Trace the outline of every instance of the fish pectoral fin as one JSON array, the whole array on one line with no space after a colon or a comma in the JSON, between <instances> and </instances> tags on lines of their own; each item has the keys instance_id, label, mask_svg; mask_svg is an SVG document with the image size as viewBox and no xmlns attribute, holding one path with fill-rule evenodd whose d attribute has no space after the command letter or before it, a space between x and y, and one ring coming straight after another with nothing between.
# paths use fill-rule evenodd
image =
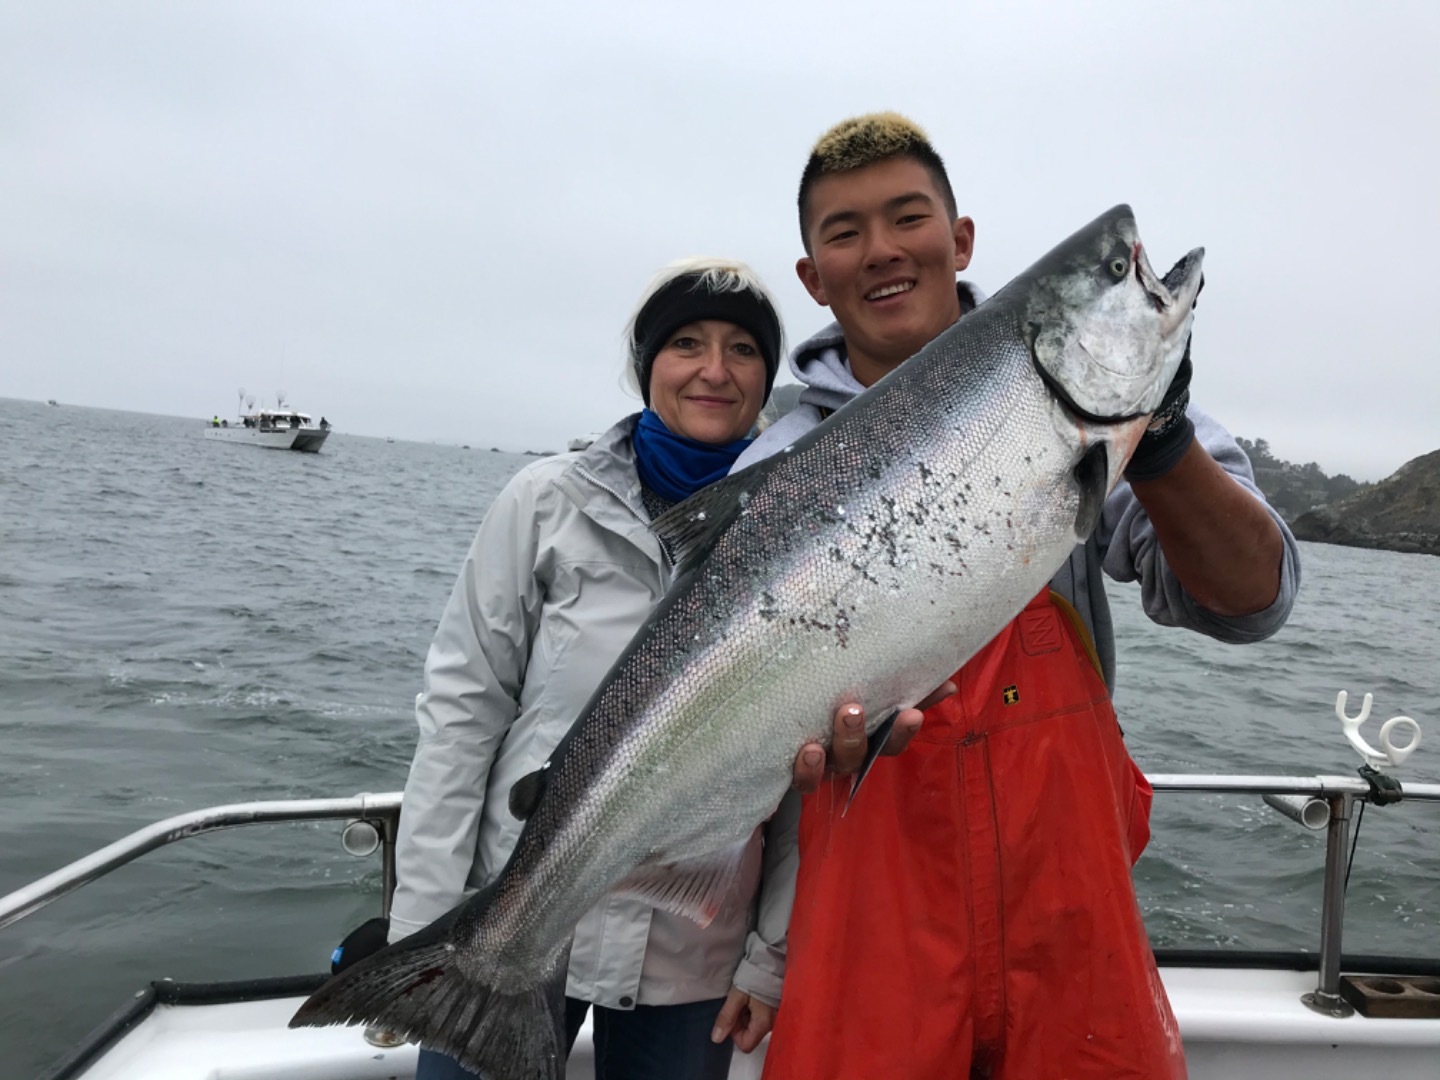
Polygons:
<instances>
[{"instance_id":1,"label":"fish pectoral fin","mask_svg":"<svg viewBox=\"0 0 1440 1080\"><path fill-rule=\"evenodd\" d=\"M852 783L851 790L841 817L843 817L854 801L861 785L888 741L899 710L894 710L869 736L866 756Z\"/></svg>"},{"instance_id":2,"label":"fish pectoral fin","mask_svg":"<svg viewBox=\"0 0 1440 1080\"><path fill-rule=\"evenodd\" d=\"M778 455L748 467L739 472L709 485L671 508L653 520L651 526L675 564L678 575L688 571L704 557L716 536L742 511L748 500L782 455Z\"/></svg>"},{"instance_id":3,"label":"fish pectoral fin","mask_svg":"<svg viewBox=\"0 0 1440 1080\"><path fill-rule=\"evenodd\" d=\"M512 786L508 798L508 808L513 817L521 821L529 820L544 793L546 785L546 774L549 767L548 761L545 765L522 777Z\"/></svg>"},{"instance_id":4,"label":"fish pectoral fin","mask_svg":"<svg viewBox=\"0 0 1440 1080\"><path fill-rule=\"evenodd\" d=\"M643 864L613 887L613 893L638 899L654 907L692 920L703 928L712 922L720 910L734 882L740 877L750 843L748 839L698 858Z\"/></svg>"}]
</instances>

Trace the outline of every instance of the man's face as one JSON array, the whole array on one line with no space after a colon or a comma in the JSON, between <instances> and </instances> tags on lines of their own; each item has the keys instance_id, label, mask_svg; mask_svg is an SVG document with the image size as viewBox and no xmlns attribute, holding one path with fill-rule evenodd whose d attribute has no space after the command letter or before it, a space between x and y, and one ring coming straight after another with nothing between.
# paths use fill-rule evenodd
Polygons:
<instances>
[{"instance_id":1,"label":"man's face","mask_svg":"<svg viewBox=\"0 0 1440 1080\"><path fill-rule=\"evenodd\" d=\"M974 226L968 217L952 220L928 170L915 159L900 157L820 178L810 190L809 237L811 254L797 262L797 274L814 300L831 308L845 335L853 373L863 385L869 385L914 354L960 316L954 276L968 265L973 248Z\"/></svg>"}]
</instances>

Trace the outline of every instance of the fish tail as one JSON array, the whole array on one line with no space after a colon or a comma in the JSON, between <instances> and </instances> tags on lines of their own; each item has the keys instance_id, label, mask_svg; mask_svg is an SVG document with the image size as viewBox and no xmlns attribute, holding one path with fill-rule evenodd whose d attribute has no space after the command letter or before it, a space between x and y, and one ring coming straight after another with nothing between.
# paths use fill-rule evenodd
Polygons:
<instances>
[{"instance_id":1,"label":"fish tail","mask_svg":"<svg viewBox=\"0 0 1440 1080\"><path fill-rule=\"evenodd\" d=\"M488 1080L561 1080L565 1072L564 1023L564 989L568 955L562 955L557 967L541 984L515 992L503 992L469 978L458 967L447 935L449 917L360 961L325 983L302 1005L288 1025L292 1027L363 1023L375 1026L453 1058Z\"/></svg>"}]
</instances>

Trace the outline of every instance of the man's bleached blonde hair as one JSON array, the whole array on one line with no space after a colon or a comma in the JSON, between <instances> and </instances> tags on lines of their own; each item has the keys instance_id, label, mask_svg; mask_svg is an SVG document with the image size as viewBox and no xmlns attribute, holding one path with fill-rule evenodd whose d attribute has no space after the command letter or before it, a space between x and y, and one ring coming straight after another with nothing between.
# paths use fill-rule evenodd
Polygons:
<instances>
[{"instance_id":1,"label":"man's bleached blonde hair","mask_svg":"<svg viewBox=\"0 0 1440 1080\"><path fill-rule=\"evenodd\" d=\"M683 258L668 264L655 274L643 291L627 322L624 333L627 349L625 380L628 387L638 395L643 396L639 379L639 372L643 364L642 343L636 340L636 321L649 301L661 290L677 279L692 275L697 276L697 285L712 293L750 292L778 313L778 303L757 273L747 264L738 260L702 256ZM783 358L785 351L782 326L777 356Z\"/></svg>"},{"instance_id":2,"label":"man's bleached blonde hair","mask_svg":"<svg viewBox=\"0 0 1440 1080\"><path fill-rule=\"evenodd\" d=\"M899 113L886 111L849 118L838 123L825 132L815 144L802 174L797 200L802 241L808 254L811 250L808 198L815 182L824 176L851 171L894 158L908 157L922 165L930 175L952 219L958 217L958 208L944 164L921 127Z\"/></svg>"}]
</instances>

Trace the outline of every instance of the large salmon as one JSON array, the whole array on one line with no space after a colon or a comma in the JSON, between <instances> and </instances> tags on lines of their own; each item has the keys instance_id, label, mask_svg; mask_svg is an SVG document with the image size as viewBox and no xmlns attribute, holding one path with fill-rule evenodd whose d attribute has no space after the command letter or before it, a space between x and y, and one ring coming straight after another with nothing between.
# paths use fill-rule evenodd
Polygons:
<instances>
[{"instance_id":1,"label":"large salmon","mask_svg":"<svg viewBox=\"0 0 1440 1080\"><path fill-rule=\"evenodd\" d=\"M1203 255L1193 250L1161 281L1150 268L1129 209L1120 205L1083 228L880 382L783 452L692 497L654 524L679 563L674 585L604 681L546 766L515 785L510 806L526 823L510 860L491 885L430 927L360 962L319 989L295 1015L293 1026L365 1021L419 1040L495 1080L553 1080L563 1074L563 989L570 937L579 918L610 889L707 922L724 901L748 837L774 810L790 783L792 763L804 742L828 740L836 707L859 701L873 726L923 698L1011 620L1085 539L1183 356Z\"/></svg>"}]
</instances>

